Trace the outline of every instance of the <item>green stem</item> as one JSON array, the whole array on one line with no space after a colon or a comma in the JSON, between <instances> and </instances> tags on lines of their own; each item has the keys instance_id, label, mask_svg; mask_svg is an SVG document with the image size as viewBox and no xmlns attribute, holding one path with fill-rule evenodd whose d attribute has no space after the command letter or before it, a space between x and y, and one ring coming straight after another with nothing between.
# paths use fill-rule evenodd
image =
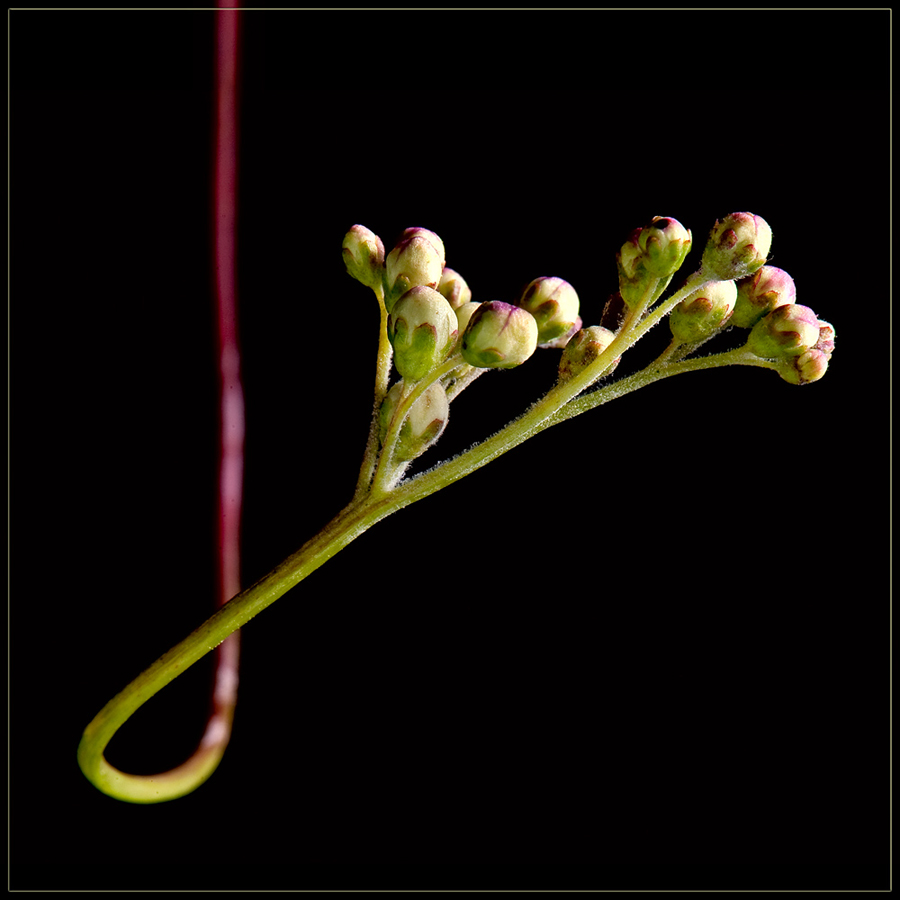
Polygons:
<instances>
[{"instance_id":1,"label":"green stem","mask_svg":"<svg viewBox=\"0 0 900 900\"><path fill-rule=\"evenodd\" d=\"M394 450L399 439L402 426L414 404L425 392L428 388L442 377L457 368L462 362L461 356L457 353L452 355L442 364L429 372L427 376L416 382L404 384L404 393L397 405L385 435L381 453L371 483L373 496L386 492L395 484L406 468L406 464L396 465L393 460Z\"/></svg>"},{"instance_id":2,"label":"green stem","mask_svg":"<svg viewBox=\"0 0 900 900\"><path fill-rule=\"evenodd\" d=\"M378 300L380 311L379 341L376 360L376 370L373 409L364 457L360 470L354 500L359 500L366 494L372 479L378 459L379 444L378 437L378 414L388 390L393 350L388 335L388 315L382 285L373 288Z\"/></svg>"},{"instance_id":3,"label":"green stem","mask_svg":"<svg viewBox=\"0 0 900 900\"><path fill-rule=\"evenodd\" d=\"M166 653L111 700L85 729L78 750L78 762L84 774L99 789L112 797L135 803L153 803L174 799L191 792L212 774L221 756L214 747L201 747L188 763L161 775L141 776L122 772L107 762L103 755L105 748L118 729L146 701L272 603L305 578L374 524L405 504L401 497L385 496L378 499L351 503L319 533L262 579L230 600L196 630Z\"/></svg>"}]
</instances>

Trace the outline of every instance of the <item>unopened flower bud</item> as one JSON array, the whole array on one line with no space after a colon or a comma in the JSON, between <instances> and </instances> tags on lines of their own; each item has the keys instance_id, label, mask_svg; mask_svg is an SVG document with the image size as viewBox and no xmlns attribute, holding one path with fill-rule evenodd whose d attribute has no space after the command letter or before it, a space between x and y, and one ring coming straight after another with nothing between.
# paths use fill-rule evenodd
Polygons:
<instances>
[{"instance_id":1,"label":"unopened flower bud","mask_svg":"<svg viewBox=\"0 0 900 900\"><path fill-rule=\"evenodd\" d=\"M480 304L470 319L463 336L461 348L462 356L469 365L481 368L509 368L517 366L526 361L537 349L538 327L534 318L528 311L504 302L493 301Z\"/></svg>"},{"instance_id":2,"label":"unopened flower bud","mask_svg":"<svg viewBox=\"0 0 900 900\"><path fill-rule=\"evenodd\" d=\"M567 344L562 354L559 369L559 377L561 381L566 381L582 371L594 362L606 349L615 337L615 333L601 326L589 326L578 331ZM618 357L606 370L606 374L612 373L622 357Z\"/></svg>"},{"instance_id":3,"label":"unopened flower bud","mask_svg":"<svg viewBox=\"0 0 900 900\"><path fill-rule=\"evenodd\" d=\"M815 345L814 349L822 351L829 359L834 351L835 333L834 327L829 323L821 319L818 320L819 328L819 338Z\"/></svg>"},{"instance_id":4,"label":"unopened flower bud","mask_svg":"<svg viewBox=\"0 0 900 900\"><path fill-rule=\"evenodd\" d=\"M454 310L457 317L459 334L463 335L467 327L469 321L474 313L481 304L477 302L469 301Z\"/></svg>"},{"instance_id":5,"label":"unopened flower bud","mask_svg":"<svg viewBox=\"0 0 900 900\"><path fill-rule=\"evenodd\" d=\"M463 278L452 269L445 267L437 290L447 299L451 306L455 309L471 301L472 292Z\"/></svg>"},{"instance_id":6,"label":"unopened flower bud","mask_svg":"<svg viewBox=\"0 0 900 900\"><path fill-rule=\"evenodd\" d=\"M455 344L458 333L458 320L455 312L446 299L436 291L426 286L417 286L408 291L394 304L389 317L388 332L394 351L394 361L399 374L407 380L418 380L446 359Z\"/></svg>"},{"instance_id":7,"label":"unopened flower bud","mask_svg":"<svg viewBox=\"0 0 900 900\"><path fill-rule=\"evenodd\" d=\"M817 381L823 377L828 367L829 361L829 354L817 349L813 348L797 356L779 359L776 371L783 379L792 384L803 385Z\"/></svg>"},{"instance_id":8,"label":"unopened flower bud","mask_svg":"<svg viewBox=\"0 0 900 900\"><path fill-rule=\"evenodd\" d=\"M374 288L382 283L385 249L382 240L366 227L355 224L345 235L342 246L343 257L348 271L351 276L365 285Z\"/></svg>"},{"instance_id":9,"label":"unopened flower bud","mask_svg":"<svg viewBox=\"0 0 900 900\"><path fill-rule=\"evenodd\" d=\"M395 301L410 288L417 286L426 286L436 289L441 279L445 263L445 254L443 242L435 233L423 228L411 228L405 230L399 242L388 255L385 262L385 301L389 312Z\"/></svg>"},{"instance_id":10,"label":"unopened flower bud","mask_svg":"<svg viewBox=\"0 0 900 900\"><path fill-rule=\"evenodd\" d=\"M394 453L394 459L401 462L411 460L420 455L437 441L446 426L449 414L449 402L444 389L438 381L430 386L414 403L405 421L401 427ZM386 396L379 413L380 441L383 442L404 388L404 381L394 385Z\"/></svg>"},{"instance_id":11,"label":"unopened flower bud","mask_svg":"<svg viewBox=\"0 0 900 900\"><path fill-rule=\"evenodd\" d=\"M794 282L790 275L781 269L773 266L763 266L753 274L737 282L738 292L734 310L729 324L743 328L750 328L765 315L777 307L796 302L796 290Z\"/></svg>"},{"instance_id":12,"label":"unopened flower bud","mask_svg":"<svg viewBox=\"0 0 900 900\"><path fill-rule=\"evenodd\" d=\"M729 318L733 310L737 294L737 289L733 281L719 281L710 283L690 295L673 309L668 317L673 337L684 344L704 340L714 334Z\"/></svg>"},{"instance_id":13,"label":"unopened flower bud","mask_svg":"<svg viewBox=\"0 0 900 900\"><path fill-rule=\"evenodd\" d=\"M654 278L667 278L674 274L681 266L690 249L692 241L691 232L675 219L656 216L650 224L641 230L638 236L637 245L643 256L643 264L647 274Z\"/></svg>"},{"instance_id":14,"label":"unopened flower bud","mask_svg":"<svg viewBox=\"0 0 900 900\"><path fill-rule=\"evenodd\" d=\"M778 307L766 315L750 330L747 345L753 354L766 359L774 359L799 356L815 346L820 336L819 320L810 308L795 303Z\"/></svg>"},{"instance_id":15,"label":"unopened flower bud","mask_svg":"<svg viewBox=\"0 0 900 900\"><path fill-rule=\"evenodd\" d=\"M517 305L532 314L538 325L538 343L545 344L564 336L570 331L578 318L579 308L579 298L573 287L563 279L556 277L540 277L531 282L525 290Z\"/></svg>"},{"instance_id":16,"label":"unopened flower bud","mask_svg":"<svg viewBox=\"0 0 900 900\"><path fill-rule=\"evenodd\" d=\"M772 234L770 226L760 217L744 211L727 216L712 229L701 260L701 268L708 274L720 280L739 279L751 274L764 265L771 246Z\"/></svg>"}]
</instances>

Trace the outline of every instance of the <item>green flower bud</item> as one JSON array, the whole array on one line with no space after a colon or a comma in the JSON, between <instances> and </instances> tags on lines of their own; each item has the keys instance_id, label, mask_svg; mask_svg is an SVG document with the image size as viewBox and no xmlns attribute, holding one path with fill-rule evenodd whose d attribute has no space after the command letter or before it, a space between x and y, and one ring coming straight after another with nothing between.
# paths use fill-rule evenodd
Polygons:
<instances>
[{"instance_id":1,"label":"green flower bud","mask_svg":"<svg viewBox=\"0 0 900 900\"><path fill-rule=\"evenodd\" d=\"M648 275L654 278L666 278L672 276L681 266L691 247L692 241L691 232L675 219L656 216L648 226L640 230L637 241L637 245L642 254L643 266Z\"/></svg>"},{"instance_id":2,"label":"green flower bud","mask_svg":"<svg viewBox=\"0 0 900 900\"><path fill-rule=\"evenodd\" d=\"M342 246L343 257L348 271L351 276L365 285L374 288L382 283L385 249L382 240L367 228L355 224L345 235Z\"/></svg>"},{"instance_id":3,"label":"green flower bud","mask_svg":"<svg viewBox=\"0 0 900 900\"><path fill-rule=\"evenodd\" d=\"M803 385L817 381L823 377L828 367L830 355L816 348L813 348L797 356L779 359L776 371L786 381L792 384Z\"/></svg>"},{"instance_id":4,"label":"green flower bud","mask_svg":"<svg viewBox=\"0 0 900 900\"><path fill-rule=\"evenodd\" d=\"M499 301L481 303L471 317L462 338L461 352L465 361L473 366L481 368L510 368L520 365L534 353L537 347L538 327L534 318L527 310Z\"/></svg>"},{"instance_id":5,"label":"green flower bud","mask_svg":"<svg viewBox=\"0 0 900 900\"><path fill-rule=\"evenodd\" d=\"M451 306L455 309L471 301L472 292L463 278L452 269L445 267L438 287L438 292L447 299Z\"/></svg>"},{"instance_id":6,"label":"green flower bud","mask_svg":"<svg viewBox=\"0 0 900 900\"><path fill-rule=\"evenodd\" d=\"M683 343L690 343L704 340L714 334L729 318L733 311L738 289L733 281L719 281L710 283L694 292L672 310L669 316L670 327L674 338Z\"/></svg>"},{"instance_id":7,"label":"green flower bud","mask_svg":"<svg viewBox=\"0 0 900 900\"><path fill-rule=\"evenodd\" d=\"M567 344L563 351L559 368L559 377L561 381L568 380L592 364L606 349L615 337L615 333L601 326L589 326L578 331ZM622 357L618 357L604 373L609 375L617 366Z\"/></svg>"},{"instance_id":8,"label":"green flower bud","mask_svg":"<svg viewBox=\"0 0 900 900\"><path fill-rule=\"evenodd\" d=\"M519 307L526 310L534 316L538 326L538 342L542 344L555 340L567 334L577 320L579 311L579 299L577 294L569 283L558 277L540 277L531 282L527 287L518 303Z\"/></svg>"},{"instance_id":9,"label":"green flower bud","mask_svg":"<svg viewBox=\"0 0 900 900\"><path fill-rule=\"evenodd\" d=\"M761 217L745 212L732 214L717 222L710 235L701 260L701 268L708 274L720 280L739 279L751 274L764 265L771 246L772 234L770 226Z\"/></svg>"},{"instance_id":10,"label":"green flower bud","mask_svg":"<svg viewBox=\"0 0 900 900\"><path fill-rule=\"evenodd\" d=\"M388 324L388 334L394 350L394 360L397 370L404 379L416 381L420 379L446 359L456 342L458 334L458 321L454 310L443 296L431 288L424 286L417 286L406 292L394 305L390 313Z\"/></svg>"},{"instance_id":11,"label":"green flower bud","mask_svg":"<svg viewBox=\"0 0 900 900\"><path fill-rule=\"evenodd\" d=\"M408 461L417 457L435 443L445 429L449 414L449 402L444 389L439 382L434 382L418 399L413 405L401 427L393 458L399 462ZM394 385L388 393L379 412L379 438L382 445L404 388L404 381Z\"/></svg>"},{"instance_id":12,"label":"green flower bud","mask_svg":"<svg viewBox=\"0 0 900 900\"><path fill-rule=\"evenodd\" d=\"M815 347L820 337L820 325L815 313L807 307L796 304L788 304L771 311L753 327L748 338L747 347L757 356L767 359L774 359L798 356Z\"/></svg>"},{"instance_id":13,"label":"green flower bud","mask_svg":"<svg viewBox=\"0 0 900 900\"><path fill-rule=\"evenodd\" d=\"M426 286L436 289L441 279L445 262L445 254L443 242L435 233L423 228L413 228L405 230L399 242L388 255L385 262L385 301L389 312L394 302L408 290L416 286Z\"/></svg>"},{"instance_id":14,"label":"green flower bud","mask_svg":"<svg viewBox=\"0 0 900 900\"><path fill-rule=\"evenodd\" d=\"M633 306L639 302L652 281L670 278L683 262L691 247L691 233L675 219L657 216L645 227L635 229L617 254L617 264L619 275L619 292L626 305Z\"/></svg>"},{"instance_id":15,"label":"green flower bud","mask_svg":"<svg viewBox=\"0 0 900 900\"><path fill-rule=\"evenodd\" d=\"M779 306L795 303L796 297L796 289L793 280L789 274L779 268L771 266L763 266L753 274L737 282L738 294L730 324L741 328L750 328L764 316Z\"/></svg>"}]
</instances>

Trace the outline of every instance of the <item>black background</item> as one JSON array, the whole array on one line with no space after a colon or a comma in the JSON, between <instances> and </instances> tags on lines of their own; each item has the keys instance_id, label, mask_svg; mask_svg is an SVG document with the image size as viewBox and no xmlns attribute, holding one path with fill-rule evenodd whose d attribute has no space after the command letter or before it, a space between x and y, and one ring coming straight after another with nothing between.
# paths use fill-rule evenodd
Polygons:
<instances>
[{"instance_id":1,"label":"black background","mask_svg":"<svg viewBox=\"0 0 900 900\"><path fill-rule=\"evenodd\" d=\"M579 290L585 323L596 322L615 281L614 253L631 230L657 214L678 217L700 246L715 219L738 209L760 213L774 228L771 262L794 275L799 299L836 327L838 347L825 380L800 389L759 368L719 369L661 383L541 435L481 471L376 526L244 630L242 681L234 738L217 773L192 796L159 806L126 805L101 795L79 773L74 752L82 729L112 694L205 618L213 600L216 417L209 236L213 12L15 12L10 13L11 887L507 887L684 888L885 887L888 855L888 427L889 179L888 13L248 12L243 19L240 239L241 330L248 419L243 575L249 585L318 530L350 498L366 435L378 318L375 299L343 271L342 234L357 221L380 233L388 249L407 225L435 229L478 299L512 300L537 275L562 275ZM202 662L146 705L109 745L111 762L145 773L183 760L201 731L209 669ZM455 403L449 430L422 464L444 460L498 429L551 386L558 356L548 350L517 370L488 374ZM662 349L665 335L653 333L621 365L632 372Z\"/></svg>"}]
</instances>

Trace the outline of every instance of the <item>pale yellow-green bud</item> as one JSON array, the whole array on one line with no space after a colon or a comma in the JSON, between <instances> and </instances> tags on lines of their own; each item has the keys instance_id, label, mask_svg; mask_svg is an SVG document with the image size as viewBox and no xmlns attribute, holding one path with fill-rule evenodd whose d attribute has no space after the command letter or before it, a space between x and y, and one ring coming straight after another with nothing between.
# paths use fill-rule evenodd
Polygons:
<instances>
[{"instance_id":1,"label":"pale yellow-green bud","mask_svg":"<svg viewBox=\"0 0 900 900\"><path fill-rule=\"evenodd\" d=\"M401 428L394 452L394 459L399 462L409 461L419 456L435 443L445 429L449 414L449 402L445 391L439 382L434 382L415 402ZM379 412L379 440L383 444L392 419L406 384L402 381L394 385L388 393Z\"/></svg>"},{"instance_id":2,"label":"pale yellow-green bud","mask_svg":"<svg viewBox=\"0 0 900 900\"><path fill-rule=\"evenodd\" d=\"M458 329L460 337L464 334L469 321L474 313L481 304L477 302L469 301L455 309L458 322Z\"/></svg>"},{"instance_id":3,"label":"pale yellow-green bud","mask_svg":"<svg viewBox=\"0 0 900 900\"><path fill-rule=\"evenodd\" d=\"M830 355L820 350L813 348L797 356L788 357L779 359L776 370L783 379L791 384L804 385L820 380L824 375L828 367Z\"/></svg>"},{"instance_id":4,"label":"pale yellow-green bud","mask_svg":"<svg viewBox=\"0 0 900 900\"><path fill-rule=\"evenodd\" d=\"M673 309L668 317L673 337L684 344L704 340L712 335L727 322L733 310L737 294L737 289L733 281L720 281L710 283L690 295Z\"/></svg>"},{"instance_id":5,"label":"pale yellow-green bud","mask_svg":"<svg viewBox=\"0 0 900 900\"><path fill-rule=\"evenodd\" d=\"M579 307L579 298L573 287L563 279L556 277L540 277L531 282L524 291L518 305L532 314L538 324L538 344L546 344L568 334L578 319Z\"/></svg>"},{"instance_id":6,"label":"pale yellow-green bud","mask_svg":"<svg viewBox=\"0 0 900 900\"><path fill-rule=\"evenodd\" d=\"M446 299L434 289L424 286L417 286L405 293L394 305L390 313L388 325L388 334L394 350L394 362L397 370L404 379L415 381L425 377L429 372L446 359L456 342L458 331L458 320L455 312Z\"/></svg>"},{"instance_id":7,"label":"pale yellow-green bud","mask_svg":"<svg viewBox=\"0 0 900 900\"><path fill-rule=\"evenodd\" d=\"M369 287L374 288L382 284L385 255L385 248L380 238L367 228L361 225L354 225L345 235L342 246L343 257L349 274L357 280Z\"/></svg>"},{"instance_id":8,"label":"pale yellow-green bud","mask_svg":"<svg viewBox=\"0 0 900 900\"><path fill-rule=\"evenodd\" d=\"M615 333L601 326L589 326L577 332L569 341L563 351L559 367L559 377L562 382L568 380L592 364L607 348L615 338ZM617 366L622 357L617 357L604 372L609 375Z\"/></svg>"},{"instance_id":9,"label":"pale yellow-green bud","mask_svg":"<svg viewBox=\"0 0 900 900\"><path fill-rule=\"evenodd\" d=\"M748 337L747 347L757 356L767 359L776 359L802 355L808 350L814 348L820 337L820 325L815 313L809 308L795 303L781 306L769 313L752 328Z\"/></svg>"},{"instance_id":10,"label":"pale yellow-green bud","mask_svg":"<svg viewBox=\"0 0 900 900\"><path fill-rule=\"evenodd\" d=\"M750 213L738 212L727 216L712 229L701 260L701 267L707 274L720 280L730 280L743 278L753 273L765 264L772 243L772 230L763 218Z\"/></svg>"},{"instance_id":11,"label":"pale yellow-green bud","mask_svg":"<svg viewBox=\"0 0 900 900\"><path fill-rule=\"evenodd\" d=\"M504 302L493 301L480 304L471 317L462 338L461 353L466 363L479 368L509 368L517 366L526 361L535 351L537 346L538 328L534 317L524 309Z\"/></svg>"},{"instance_id":12,"label":"pale yellow-green bud","mask_svg":"<svg viewBox=\"0 0 900 900\"><path fill-rule=\"evenodd\" d=\"M386 306L389 312L398 298L408 290L416 286L428 286L436 290L440 282L445 264L445 254L443 242L435 233L423 228L411 228L405 230L399 242L388 255L385 261L385 298Z\"/></svg>"},{"instance_id":13,"label":"pale yellow-green bud","mask_svg":"<svg viewBox=\"0 0 900 900\"><path fill-rule=\"evenodd\" d=\"M750 328L765 315L777 307L796 302L796 289L792 278L788 273L774 266L763 266L753 274L737 282L738 294L729 324L740 328Z\"/></svg>"},{"instance_id":14,"label":"pale yellow-green bud","mask_svg":"<svg viewBox=\"0 0 900 900\"><path fill-rule=\"evenodd\" d=\"M465 281L455 270L445 267L437 290L445 297L453 308L457 309L464 304L470 302L472 298L472 292Z\"/></svg>"},{"instance_id":15,"label":"pale yellow-green bud","mask_svg":"<svg viewBox=\"0 0 900 900\"><path fill-rule=\"evenodd\" d=\"M679 269L691 248L692 241L691 232L674 218L657 216L645 227L640 232L637 239L638 247L642 252L644 269L650 277L661 278L670 277Z\"/></svg>"}]
</instances>

